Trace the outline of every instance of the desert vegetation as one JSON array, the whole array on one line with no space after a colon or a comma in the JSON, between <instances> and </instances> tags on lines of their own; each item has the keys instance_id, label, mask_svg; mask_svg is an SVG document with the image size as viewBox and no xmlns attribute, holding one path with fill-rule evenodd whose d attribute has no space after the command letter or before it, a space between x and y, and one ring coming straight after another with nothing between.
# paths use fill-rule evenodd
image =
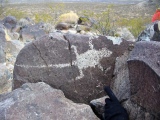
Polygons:
<instances>
[{"instance_id":1,"label":"desert vegetation","mask_svg":"<svg viewBox=\"0 0 160 120\"><path fill-rule=\"evenodd\" d=\"M20 5L12 5L6 4L2 6L1 7L1 15L0 17L2 18L9 15L15 16L18 19L26 17L30 17L32 19L36 22L45 22L50 23L55 26L58 22L65 20L69 23L68 19L72 19L70 22L74 24L78 17L84 16L88 18L93 21L93 24L91 28L91 31L98 33L96 34L109 35L118 36L115 32L117 28L121 27L125 27L128 28L131 33L136 37L138 36L140 32L144 29L147 24L151 22L151 17L154 12L155 8L149 10L143 9L136 9L135 10L134 5L115 5L111 4L95 3L48 3L44 4L32 4L28 5L24 4ZM70 15L70 17L70 18L65 17L67 16L66 14ZM73 20L73 18L71 18L71 16L74 16L75 20ZM69 11L73 11L72 13Z\"/></svg>"}]
</instances>

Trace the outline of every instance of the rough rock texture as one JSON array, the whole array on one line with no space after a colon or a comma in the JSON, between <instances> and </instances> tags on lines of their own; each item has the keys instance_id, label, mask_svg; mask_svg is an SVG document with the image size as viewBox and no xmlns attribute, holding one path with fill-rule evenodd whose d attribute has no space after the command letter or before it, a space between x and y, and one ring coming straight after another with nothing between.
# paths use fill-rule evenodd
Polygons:
<instances>
[{"instance_id":1,"label":"rough rock texture","mask_svg":"<svg viewBox=\"0 0 160 120\"><path fill-rule=\"evenodd\" d=\"M69 30L67 29L71 28L71 24L65 23L58 23L55 27L55 29L60 30Z\"/></svg>"},{"instance_id":2,"label":"rough rock texture","mask_svg":"<svg viewBox=\"0 0 160 120\"><path fill-rule=\"evenodd\" d=\"M123 39L128 40L135 42L135 39L131 32L126 28L119 28L116 30L116 34L117 34L123 38Z\"/></svg>"},{"instance_id":3,"label":"rough rock texture","mask_svg":"<svg viewBox=\"0 0 160 120\"><path fill-rule=\"evenodd\" d=\"M20 38L23 42L28 41L39 39L41 37L45 35L45 31L43 29L43 23L39 23L34 25L29 25L25 27L20 30Z\"/></svg>"},{"instance_id":4,"label":"rough rock texture","mask_svg":"<svg viewBox=\"0 0 160 120\"><path fill-rule=\"evenodd\" d=\"M155 116L150 113L146 111L145 110L144 108L136 104L129 99L123 103L124 108L127 110L129 116L129 120L158 120L160 119L153 117Z\"/></svg>"},{"instance_id":5,"label":"rough rock texture","mask_svg":"<svg viewBox=\"0 0 160 120\"><path fill-rule=\"evenodd\" d=\"M122 56L118 57L117 57L115 65L114 74L114 78L111 84L111 87L114 93L120 102L121 101L128 99L130 96L130 84L129 75L127 61L129 54L129 52L125 52Z\"/></svg>"},{"instance_id":6,"label":"rough rock texture","mask_svg":"<svg viewBox=\"0 0 160 120\"><path fill-rule=\"evenodd\" d=\"M11 90L11 77L12 79L11 74L10 72L5 64L0 64L0 94L7 92Z\"/></svg>"},{"instance_id":7,"label":"rough rock texture","mask_svg":"<svg viewBox=\"0 0 160 120\"><path fill-rule=\"evenodd\" d=\"M156 22L153 22L148 25L147 26L145 30L141 32L137 39L137 41L160 41L160 34L159 33L154 31L154 25L159 23L157 22L159 21L154 21Z\"/></svg>"},{"instance_id":8,"label":"rough rock texture","mask_svg":"<svg viewBox=\"0 0 160 120\"><path fill-rule=\"evenodd\" d=\"M102 120L103 120L104 111L105 99L110 97L106 96L104 96L104 97L97 99L92 100L90 103L90 105L93 111L97 116L98 117Z\"/></svg>"},{"instance_id":9,"label":"rough rock texture","mask_svg":"<svg viewBox=\"0 0 160 120\"><path fill-rule=\"evenodd\" d=\"M5 48L6 42L5 33L5 29L3 25L1 23L0 25L0 63L6 62L5 61Z\"/></svg>"},{"instance_id":10,"label":"rough rock texture","mask_svg":"<svg viewBox=\"0 0 160 120\"><path fill-rule=\"evenodd\" d=\"M135 47L131 53L128 61L129 73L130 82L131 86L131 101L133 101L140 106L141 106L147 111L153 114L159 119L160 119L160 75L160 43L158 42L153 41L151 42L138 42L135 46Z\"/></svg>"},{"instance_id":11,"label":"rough rock texture","mask_svg":"<svg viewBox=\"0 0 160 120\"><path fill-rule=\"evenodd\" d=\"M116 39L111 37L99 36L89 36L75 35L69 34L65 35L56 33L49 36L45 36L38 40L34 41L23 48L20 52L17 58L14 69L14 89L20 87L23 83L30 82L34 82L43 81L54 87L62 90L66 96L68 98L76 102L81 102L88 103L92 100L99 97L104 96L103 89L103 85L109 85L112 78L115 62L116 57L121 56L124 52L128 50L128 46L130 42L120 39Z\"/></svg>"},{"instance_id":12,"label":"rough rock texture","mask_svg":"<svg viewBox=\"0 0 160 120\"><path fill-rule=\"evenodd\" d=\"M15 17L13 16L8 16L6 17L2 20L3 25L7 28L7 29L12 31L12 29L16 27L17 21Z\"/></svg>"},{"instance_id":13,"label":"rough rock texture","mask_svg":"<svg viewBox=\"0 0 160 120\"><path fill-rule=\"evenodd\" d=\"M22 87L17 89L10 93L6 94L0 95L0 120L51 120L98 120L98 119L94 114L90 107L90 106L83 104L78 104L74 103L66 98L65 97L62 91L55 89L52 88L48 85L42 82L38 83L27 83L22 86Z\"/></svg>"},{"instance_id":14,"label":"rough rock texture","mask_svg":"<svg viewBox=\"0 0 160 120\"><path fill-rule=\"evenodd\" d=\"M16 40L9 40L11 41L7 41L6 44L5 48L6 58L6 62L12 63L14 66L14 64L16 60L16 58L21 49L24 47L24 43L20 42L22 41Z\"/></svg>"}]
</instances>

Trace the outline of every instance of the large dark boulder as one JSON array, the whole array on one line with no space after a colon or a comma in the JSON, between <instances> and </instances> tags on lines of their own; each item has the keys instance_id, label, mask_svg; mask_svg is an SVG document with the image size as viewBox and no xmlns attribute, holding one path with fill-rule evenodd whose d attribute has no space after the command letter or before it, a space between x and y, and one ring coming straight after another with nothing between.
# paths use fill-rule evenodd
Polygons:
<instances>
[{"instance_id":1,"label":"large dark boulder","mask_svg":"<svg viewBox=\"0 0 160 120\"><path fill-rule=\"evenodd\" d=\"M141 106L147 111L154 115L159 119L160 119L160 43L158 42L152 41L150 42L138 42L135 46L135 47L131 53L128 61L129 73L130 82L131 86L131 101L132 101L140 106Z\"/></svg>"},{"instance_id":2,"label":"large dark boulder","mask_svg":"<svg viewBox=\"0 0 160 120\"><path fill-rule=\"evenodd\" d=\"M15 90L7 94L4 94L0 95L0 120L51 120L98 120L98 119L91 109L90 106L83 104L78 104L74 103L66 98L61 90L54 89L48 85L42 82L38 83L27 83L22 86L22 87Z\"/></svg>"},{"instance_id":3,"label":"large dark boulder","mask_svg":"<svg viewBox=\"0 0 160 120\"><path fill-rule=\"evenodd\" d=\"M104 96L103 89L103 85L110 85L111 80L112 80L116 57L120 56L126 51L128 51L128 47L131 42L127 41L110 37L102 36L89 36L68 34L66 35L59 33L53 33L55 34L45 36L38 40L36 40L29 44L24 47L20 52L16 60L14 68L14 72L13 81L14 85L13 89L20 87L23 83L30 82L37 82L42 81L47 83L55 88L61 89L67 97L76 102L81 102L88 103L95 98L100 98L98 97Z\"/></svg>"}]
</instances>

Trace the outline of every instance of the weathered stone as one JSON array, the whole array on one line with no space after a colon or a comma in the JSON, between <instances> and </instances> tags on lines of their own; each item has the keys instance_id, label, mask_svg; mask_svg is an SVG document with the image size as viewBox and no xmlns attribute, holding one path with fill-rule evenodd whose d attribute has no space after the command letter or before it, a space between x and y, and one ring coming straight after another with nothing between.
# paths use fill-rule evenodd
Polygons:
<instances>
[{"instance_id":1,"label":"weathered stone","mask_svg":"<svg viewBox=\"0 0 160 120\"><path fill-rule=\"evenodd\" d=\"M153 114L160 119L160 98L159 100L160 94L160 43L158 42L153 41L149 42L140 42L136 43L135 47L131 53L128 61L129 71L129 75L131 87L131 100L135 102L137 104L143 107L147 111L152 114Z\"/></svg>"},{"instance_id":2,"label":"weathered stone","mask_svg":"<svg viewBox=\"0 0 160 120\"><path fill-rule=\"evenodd\" d=\"M99 97L104 96L103 89L103 85L109 85L111 80L112 80L115 62L115 59L119 56L121 56L124 52L128 50L128 46L130 42L120 39L110 37L102 36L94 36L74 35L70 34L64 35L59 33L55 33L49 36L48 35L27 45L21 50L17 58L14 69L14 89L20 87L23 83L28 82L34 82L43 81L54 87L62 90L66 96L68 98L76 102L81 102L88 103L92 100Z\"/></svg>"},{"instance_id":3,"label":"weathered stone","mask_svg":"<svg viewBox=\"0 0 160 120\"><path fill-rule=\"evenodd\" d=\"M60 30L69 30L67 29L71 28L71 24L65 23L58 23L55 27L55 29Z\"/></svg>"},{"instance_id":4,"label":"weathered stone","mask_svg":"<svg viewBox=\"0 0 160 120\"><path fill-rule=\"evenodd\" d=\"M4 93L9 91L9 88L11 88L11 75L5 64L0 64L0 69L1 67L0 72L0 94Z\"/></svg>"},{"instance_id":5,"label":"weathered stone","mask_svg":"<svg viewBox=\"0 0 160 120\"><path fill-rule=\"evenodd\" d=\"M22 18L16 23L23 28L24 27L28 26L29 25L33 25L34 23L30 18L26 17L27 18Z\"/></svg>"},{"instance_id":6,"label":"weathered stone","mask_svg":"<svg viewBox=\"0 0 160 120\"><path fill-rule=\"evenodd\" d=\"M52 88L48 85L42 82L38 83L27 83L22 86L22 87L15 90L10 93L6 94L0 95L0 119L3 120L28 120L26 119L35 120L98 120L98 119L93 112L90 107L90 106L83 104L78 104L74 103L66 98L65 97L62 91L55 89Z\"/></svg>"},{"instance_id":7,"label":"weathered stone","mask_svg":"<svg viewBox=\"0 0 160 120\"><path fill-rule=\"evenodd\" d=\"M21 29L20 34L20 38L23 42L28 41L34 40L38 39L46 34L44 30L43 29L43 23L38 23L40 24L30 25L25 27Z\"/></svg>"},{"instance_id":8,"label":"weathered stone","mask_svg":"<svg viewBox=\"0 0 160 120\"><path fill-rule=\"evenodd\" d=\"M2 20L3 24L7 29L12 31L12 29L16 27L17 21L15 17L13 16L8 16L6 17Z\"/></svg>"},{"instance_id":9,"label":"weathered stone","mask_svg":"<svg viewBox=\"0 0 160 120\"><path fill-rule=\"evenodd\" d=\"M6 62L5 61L5 48L6 42L5 33L5 29L3 25L1 23L0 25L0 63Z\"/></svg>"},{"instance_id":10,"label":"weathered stone","mask_svg":"<svg viewBox=\"0 0 160 120\"><path fill-rule=\"evenodd\" d=\"M93 111L97 116L98 117L102 120L103 120L104 112L105 99L110 97L106 96L98 99L96 99L91 101L90 104L91 107Z\"/></svg>"},{"instance_id":11,"label":"weathered stone","mask_svg":"<svg viewBox=\"0 0 160 120\"><path fill-rule=\"evenodd\" d=\"M146 110L142 107L141 107L133 102L129 99L130 100L128 100L123 103L123 107L127 110L129 116L129 120L160 120L156 118L151 114L145 111Z\"/></svg>"},{"instance_id":12,"label":"weathered stone","mask_svg":"<svg viewBox=\"0 0 160 120\"><path fill-rule=\"evenodd\" d=\"M129 52L125 52L122 56L116 58L116 60L114 72L114 77L112 82L111 83L111 87L114 93L120 102L121 101L128 99L130 96L130 84L129 75L127 62L129 54Z\"/></svg>"},{"instance_id":13,"label":"weathered stone","mask_svg":"<svg viewBox=\"0 0 160 120\"><path fill-rule=\"evenodd\" d=\"M24 46L24 45L21 41L17 40L10 40L12 41L7 41L6 44L5 48L6 58L6 62L8 62L14 64L17 56L19 52Z\"/></svg>"},{"instance_id":14,"label":"weathered stone","mask_svg":"<svg viewBox=\"0 0 160 120\"><path fill-rule=\"evenodd\" d=\"M136 41L134 37L130 31L126 28L119 28L117 29L115 34L117 34L124 39L129 40L135 42Z\"/></svg>"},{"instance_id":15,"label":"weathered stone","mask_svg":"<svg viewBox=\"0 0 160 120\"><path fill-rule=\"evenodd\" d=\"M9 35L11 38L11 40L18 40L20 38L20 34L17 32L11 32L13 33L9 33Z\"/></svg>"},{"instance_id":16,"label":"weathered stone","mask_svg":"<svg viewBox=\"0 0 160 120\"><path fill-rule=\"evenodd\" d=\"M155 31L154 30L154 26L156 23L157 25L159 21L155 21L155 22L150 23L152 24L147 25L146 29L140 33L140 34L137 39L137 41L160 41L160 33Z\"/></svg>"}]
</instances>

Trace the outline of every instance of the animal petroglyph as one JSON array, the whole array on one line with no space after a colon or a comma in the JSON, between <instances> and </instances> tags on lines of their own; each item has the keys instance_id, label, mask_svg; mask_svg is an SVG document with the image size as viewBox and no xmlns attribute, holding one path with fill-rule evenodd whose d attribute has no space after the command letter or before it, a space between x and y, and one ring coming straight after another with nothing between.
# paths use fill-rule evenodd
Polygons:
<instances>
[{"instance_id":1,"label":"animal petroglyph","mask_svg":"<svg viewBox=\"0 0 160 120\"><path fill-rule=\"evenodd\" d=\"M107 49L108 48L103 48L99 50L94 49L94 47L92 43L92 39L89 40L89 45L90 49L87 51L83 53L79 54L78 55L77 47L73 45L70 47L73 49L76 56L76 60L74 60L72 61L72 65L77 66L80 74L78 75L80 76L76 76L75 80L77 80L83 78L84 76L83 70L84 70L90 67L94 67L95 68L96 66L101 70L103 71L103 68L100 63L100 60L105 57L110 57L110 56L112 53L113 52ZM50 67L55 68L60 68L71 67L71 64L69 63L65 63L63 64L51 64L46 67ZM37 66L21 65L17 65L16 63L16 66L30 68L44 68L47 66L43 65L41 66Z\"/></svg>"}]
</instances>

